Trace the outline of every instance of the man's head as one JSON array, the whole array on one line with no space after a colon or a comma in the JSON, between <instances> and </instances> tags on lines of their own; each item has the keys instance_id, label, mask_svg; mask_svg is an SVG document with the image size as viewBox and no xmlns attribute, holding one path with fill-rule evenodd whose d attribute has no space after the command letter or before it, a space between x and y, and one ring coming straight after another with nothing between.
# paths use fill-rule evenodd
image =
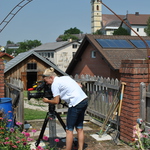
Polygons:
<instances>
[{"instance_id":1,"label":"man's head","mask_svg":"<svg viewBox=\"0 0 150 150\"><path fill-rule=\"evenodd\" d=\"M55 72L54 73L54 68L50 67L52 68L48 68L44 71L43 76L44 81L48 84L52 84L55 77L56 76L57 76Z\"/></svg>"}]
</instances>

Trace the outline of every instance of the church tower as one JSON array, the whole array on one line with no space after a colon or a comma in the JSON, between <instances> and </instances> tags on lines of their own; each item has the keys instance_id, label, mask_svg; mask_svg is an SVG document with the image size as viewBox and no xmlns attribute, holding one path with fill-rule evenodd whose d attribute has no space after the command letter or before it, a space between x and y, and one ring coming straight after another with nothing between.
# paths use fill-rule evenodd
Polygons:
<instances>
[{"instance_id":1,"label":"church tower","mask_svg":"<svg viewBox=\"0 0 150 150\"><path fill-rule=\"evenodd\" d=\"M102 25L102 4L99 2L103 0L91 0L91 33L95 33L97 30L101 29Z\"/></svg>"}]
</instances>

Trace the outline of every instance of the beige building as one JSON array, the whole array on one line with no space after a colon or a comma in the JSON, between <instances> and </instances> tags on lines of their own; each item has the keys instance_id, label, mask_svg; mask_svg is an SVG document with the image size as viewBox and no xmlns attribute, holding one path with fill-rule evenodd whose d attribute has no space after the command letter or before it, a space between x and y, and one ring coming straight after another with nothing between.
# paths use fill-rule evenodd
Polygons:
<instances>
[{"instance_id":1,"label":"beige building","mask_svg":"<svg viewBox=\"0 0 150 150\"><path fill-rule=\"evenodd\" d=\"M76 41L70 41L72 40L68 41L70 40L66 41L56 42L51 43L47 43L39 46L33 49L36 52L45 58L46 58L56 65L58 68L65 72L68 66L76 52L80 45L80 43Z\"/></svg>"}]
</instances>

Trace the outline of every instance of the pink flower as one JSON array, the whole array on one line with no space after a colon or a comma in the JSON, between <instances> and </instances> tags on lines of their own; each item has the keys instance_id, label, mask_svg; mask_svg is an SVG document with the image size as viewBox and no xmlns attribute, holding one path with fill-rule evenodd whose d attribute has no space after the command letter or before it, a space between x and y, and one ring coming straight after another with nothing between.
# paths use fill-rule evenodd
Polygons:
<instances>
[{"instance_id":1,"label":"pink flower","mask_svg":"<svg viewBox=\"0 0 150 150\"><path fill-rule=\"evenodd\" d=\"M22 130L22 134L25 134L27 132L23 131Z\"/></svg>"},{"instance_id":2,"label":"pink flower","mask_svg":"<svg viewBox=\"0 0 150 150\"><path fill-rule=\"evenodd\" d=\"M30 133L24 133L25 137L30 137Z\"/></svg>"},{"instance_id":3,"label":"pink flower","mask_svg":"<svg viewBox=\"0 0 150 150\"><path fill-rule=\"evenodd\" d=\"M14 132L14 128L10 128L10 132Z\"/></svg>"},{"instance_id":4,"label":"pink flower","mask_svg":"<svg viewBox=\"0 0 150 150\"><path fill-rule=\"evenodd\" d=\"M8 122L11 122L13 120L9 119Z\"/></svg>"},{"instance_id":5,"label":"pink flower","mask_svg":"<svg viewBox=\"0 0 150 150\"><path fill-rule=\"evenodd\" d=\"M59 142L60 140L59 139L55 139L55 142Z\"/></svg>"},{"instance_id":6,"label":"pink flower","mask_svg":"<svg viewBox=\"0 0 150 150\"><path fill-rule=\"evenodd\" d=\"M8 140L9 138L10 137L6 137L5 140Z\"/></svg>"},{"instance_id":7,"label":"pink flower","mask_svg":"<svg viewBox=\"0 0 150 150\"><path fill-rule=\"evenodd\" d=\"M53 120L53 118L49 117L50 120Z\"/></svg>"},{"instance_id":8,"label":"pink flower","mask_svg":"<svg viewBox=\"0 0 150 150\"><path fill-rule=\"evenodd\" d=\"M18 125L22 125L22 123L18 121L18 122L15 123Z\"/></svg>"},{"instance_id":9,"label":"pink flower","mask_svg":"<svg viewBox=\"0 0 150 150\"><path fill-rule=\"evenodd\" d=\"M18 147L15 145L11 147L16 148Z\"/></svg>"},{"instance_id":10,"label":"pink flower","mask_svg":"<svg viewBox=\"0 0 150 150\"><path fill-rule=\"evenodd\" d=\"M0 120L3 120L2 116L1 118L0 116Z\"/></svg>"},{"instance_id":11,"label":"pink flower","mask_svg":"<svg viewBox=\"0 0 150 150\"><path fill-rule=\"evenodd\" d=\"M34 139L28 137L27 140L28 141L33 141Z\"/></svg>"},{"instance_id":12,"label":"pink flower","mask_svg":"<svg viewBox=\"0 0 150 150\"><path fill-rule=\"evenodd\" d=\"M5 145L9 144L11 142L4 142Z\"/></svg>"},{"instance_id":13,"label":"pink flower","mask_svg":"<svg viewBox=\"0 0 150 150\"><path fill-rule=\"evenodd\" d=\"M43 140L48 141L48 137L47 136L43 136Z\"/></svg>"},{"instance_id":14,"label":"pink flower","mask_svg":"<svg viewBox=\"0 0 150 150\"><path fill-rule=\"evenodd\" d=\"M12 113L12 111L8 111L8 113Z\"/></svg>"},{"instance_id":15,"label":"pink flower","mask_svg":"<svg viewBox=\"0 0 150 150\"><path fill-rule=\"evenodd\" d=\"M16 143L20 143L20 141L16 141Z\"/></svg>"},{"instance_id":16,"label":"pink flower","mask_svg":"<svg viewBox=\"0 0 150 150\"><path fill-rule=\"evenodd\" d=\"M34 133L38 130L35 129L33 129L32 132Z\"/></svg>"}]
</instances>

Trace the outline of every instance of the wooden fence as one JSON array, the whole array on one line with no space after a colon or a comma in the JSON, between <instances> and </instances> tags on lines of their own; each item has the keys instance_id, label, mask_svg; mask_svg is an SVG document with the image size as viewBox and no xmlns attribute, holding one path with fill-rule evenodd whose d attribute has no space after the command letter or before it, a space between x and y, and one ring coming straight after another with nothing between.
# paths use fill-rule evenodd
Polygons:
<instances>
[{"instance_id":1,"label":"wooden fence","mask_svg":"<svg viewBox=\"0 0 150 150\"><path fill-rule=\"evenodd\" d=\"M84 92L85 91L88 96L89 100L89 104L87 109L87 113L94 117L101 119L105 119L110 109L111 104L116 100L114 99L118 100L119 98L119 90L121 82L116 79L105 78L97 76L81 75L80 78L77 74L74 78L76 81L82 83L83 87Z\"/></svg>"},{"instance_id":2,"label":"wooden fence","mask_svg":"<svg viewBox=\"0 0 150 150\"><path fill-rule=\"evenodd\" d=\"M14 119L15 121L19 121L23 123L24 123L24 101L23 86L23 82L21 80L15 79L10 78L8 82L8 80L6 81L5 82L5 97L7 97L12 98L12 102L13 112Z\"/></svg>"},{"instance_id":3,"label":"wooden fence","mask_svg":"<svg viewBox=\"0 0 150 150\"><path fill-rule=\"evenodd\" d=\"M150 128L150 83L146 88L146 84L142 82L141 81L140 88L140 118L144 121L146 126L145 127L145 128L147 132Z\"/></svg>"}]
</instances>

